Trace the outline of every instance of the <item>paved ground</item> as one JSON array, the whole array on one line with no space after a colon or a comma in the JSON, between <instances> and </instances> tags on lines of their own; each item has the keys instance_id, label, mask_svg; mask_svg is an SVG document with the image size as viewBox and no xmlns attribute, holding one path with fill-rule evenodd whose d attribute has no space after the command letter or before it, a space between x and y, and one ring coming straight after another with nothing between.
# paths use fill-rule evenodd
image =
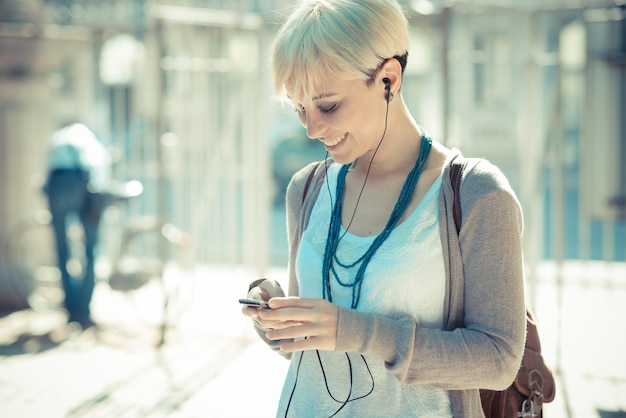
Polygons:
<instances>
[{"instance_id":1,"label":"paved ground","mask_svg":"<svg viewBox=\"0 0 626 418\"><path fill-rule=\"evenodd\" d=\"M138 417L272 417L287 363L257 340L246 319L241 316L237 300L254 276L244 270L207 268L196 271L194 275L183 278L184 285L177 299L175 325L167 334L166 344L157 349L158 333L148 324L158 311L156 289L145 288L137 307L120 292L113 292L104 284L98 285L94 298L94 315L100 327L82 332L64 327L65 318L59 312L18 312L0 319L0 418ZM545 406L545 416L552 418L624 418L626 407L626 335L623 324L626 313L626 270L624 266L608 269L595 265L566 267L567 279L560 284L552 266L542 267L535 302L545 356L559 371L557 400ZM278 270L268 274L284 282L284 271Z\"/></svg>"}]
</instances>

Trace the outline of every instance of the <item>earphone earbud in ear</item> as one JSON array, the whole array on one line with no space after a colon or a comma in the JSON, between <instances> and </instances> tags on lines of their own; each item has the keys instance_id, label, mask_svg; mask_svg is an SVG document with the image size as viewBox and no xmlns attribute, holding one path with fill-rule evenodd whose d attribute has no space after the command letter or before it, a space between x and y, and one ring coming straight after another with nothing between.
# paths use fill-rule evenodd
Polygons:
<instances>
[{"instance_id":1,"label":"earphone earbud in ear","mask_svg":"<svg viewBox=\"0 0 626 418\"><path fill-rule=\"evenodd\" d=\"M391 83L389 78L386 77L382 80L385 85L386 95L385 93L385 98L388 103L392 98L392 96L390 92L390 85Z\"/></svg>"}]
</instances>

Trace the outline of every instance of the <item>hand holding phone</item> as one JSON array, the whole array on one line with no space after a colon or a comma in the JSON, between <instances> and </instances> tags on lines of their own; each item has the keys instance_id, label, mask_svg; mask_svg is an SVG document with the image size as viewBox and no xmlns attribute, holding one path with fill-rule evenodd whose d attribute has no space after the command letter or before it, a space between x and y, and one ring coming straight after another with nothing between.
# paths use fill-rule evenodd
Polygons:
<instances>
[{"instance_id":1,"label":"hand holding phone","mask_svg":"<svg viewBox=\"0 0 626 418\"><path fill-rule=\"evenodd\" d=\"M269 303L266 301L258 299L239 299L239 303L240 303L244 305L257 308L270 309Z\"/></svg>"}]
</instances>

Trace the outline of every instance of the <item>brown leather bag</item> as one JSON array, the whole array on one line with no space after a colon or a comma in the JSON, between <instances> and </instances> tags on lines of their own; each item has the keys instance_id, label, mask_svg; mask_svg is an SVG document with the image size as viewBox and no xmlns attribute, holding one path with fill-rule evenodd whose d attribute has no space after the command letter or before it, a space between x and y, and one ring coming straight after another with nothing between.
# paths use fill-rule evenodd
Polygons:
<instances>
[{"instance_id":1,"label":"brown leather bag","mask_svg":"<svg viewBox=\"0 0 626 418\"><path fill-rule=\"evenodd\" d=\"M512 384L507 389L500 391L481 389L480 393L482 405L486 418L509 418L542 417L542 409L543 403L549 403L555 399L555 380L552 370L545 362L541 354L541 346L535 318L528 305L526 311L527 337L521 367ZM460 186L462 173L468 161L460 157L456 157L450 164L450 171L451 183L454 193L453 212L457 233L460 232L461 223Z\"/></svg>"},{"instance_id":2,"label":"brown leather bag","mask_svg":"<svg viewBox=\"0 0 626 418\"><path fill-rule=\"evenodd\" d=\"M542 417L542 409L543 403L549 403L555 399L555 383L553 374L549 366L545 363L541 353L541 347L535 319L530 309L528 307L526 311L527 327L526 345L521 367L512 385L504 391L481 390L480 392L483 409L487 418L495 418Z\"/></svg>"}]
</instances>

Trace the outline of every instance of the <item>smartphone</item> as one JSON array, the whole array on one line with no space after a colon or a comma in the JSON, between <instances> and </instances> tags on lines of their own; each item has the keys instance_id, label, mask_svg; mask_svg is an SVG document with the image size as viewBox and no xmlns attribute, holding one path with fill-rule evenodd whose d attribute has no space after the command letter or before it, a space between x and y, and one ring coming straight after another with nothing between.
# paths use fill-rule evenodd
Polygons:
<instances>
[{"instance_id":1,"label":"smartphone","mask_svg":"<svg viewBox=\"0 0 626 418\"><path fill-rule=\"evenodd\" d=\"M239 303L249 306L254 307L261 308L270 309L269 304L267 301L256 299L239 299Z\"/></svg>"}]
</instances>

